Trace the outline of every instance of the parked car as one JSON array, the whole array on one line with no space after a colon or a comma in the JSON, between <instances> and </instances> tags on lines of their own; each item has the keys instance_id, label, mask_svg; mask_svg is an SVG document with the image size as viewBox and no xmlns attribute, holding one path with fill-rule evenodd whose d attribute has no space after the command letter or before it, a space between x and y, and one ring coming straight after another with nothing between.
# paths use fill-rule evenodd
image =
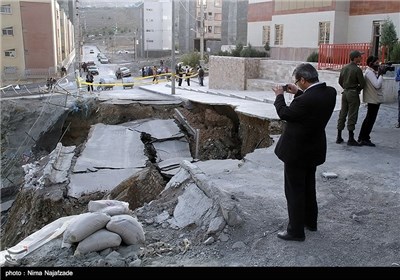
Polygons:
<instances>
[{"instance_id":1,"label":"parked car","mask_svg":"<svg viewBox=\"0 0 400 280\"><path fill-rule=\"evenodd\" d=\"M124 77L126 78L122 78L123 89L128 88L133 88L134 84L134 80L133 77Z\"/></svg>"},{"instance_id":2,"label":"parked car","mask_svg":"<svg viewBox=\"0 0 400 280\"><path fill-rule=\"evenodd\" d=\"M126 50L120 50L116 53L121 54L125 54L123 53L127 54L130 52Z\"/></svg>"},{"instance_id":3,"label":"parked car","mask_svg":"<svg viewBox=\"0 0 400 280\"><path fill-rule=\"evenodd\" d=\"M97 90L106 90L113 89L113 88L115 84L115 80L112 78L107 79L101 78L100 77L100 81L99 84L101 84L97 86Z\"/></svg>"},{"instance_id":4,"label":"parked car","mask_svg":"<svg viewBox=\"0 0 400 280\"><path fill-rule=\"evenodd\" d=\"M95 62L93 61L87 61L86 64L88 66L94 66L95 64Z\"/></svg>"},{"instance_id":5,"label":"parked car","mask_svg":"<svg viewBox=\"0 0 400 280\"><path fill-rule=\"evenodd\" d=\"M99 60L101 64L108 64L109 63L109 59L106 57L100 57Z\"/></svg>"},{"instance_id":6,"label":"parked car","mask_svg":"<svg viewBox=\"0 0 400 280\"><path fill-rule=\"evenodd\" d=\"M94 50L92 48L90 51L90 54L94 54Z\"/></svg>"},{"instance_id":7,"label":"parked car","mask_svg":"<svg viewBox=\"0 0 400 280\"><path fill-rule=\"evenodd\" d=\"M87 65L87 69L88 73L91 73L93 75L99 75L99 71L97 66L93 65L89 65L88 67Z\"/></svg>"},{"instance_id":8,"label":"parked car","mask_svg":"<svg viewBox=\"0 0 400 280\"><path fill-rule=\"evenodd\" d=\"M129 68L125 67L120 67L116 70L115 74L117 79L120 79L124 77L129 77L131 76L131 72Z\"/></svg>"}]
</instances>

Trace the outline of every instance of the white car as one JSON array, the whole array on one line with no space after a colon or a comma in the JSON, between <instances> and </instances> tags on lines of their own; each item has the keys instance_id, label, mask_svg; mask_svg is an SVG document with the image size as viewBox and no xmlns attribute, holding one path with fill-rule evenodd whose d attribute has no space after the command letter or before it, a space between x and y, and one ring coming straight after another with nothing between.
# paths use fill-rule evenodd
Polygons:
<instances>
[{"instance_id":1,"label":"white car","mask_svg":"<svg viewBox=\"0 0 400 280\"><path fill-rule=\"evenodd\" d=\"M123 53L127 54L130 52L126 50L120 50L116 53L121 54L125 54Z\"/></svg>"},{"instance_id":2,"label":"white car","mask_svg":"<svg viewBox=\"0 0 400 280\"><path fill-rule=\"evenodd\" d=\"M92 74L93 75L99 75L99 71L98 67L94 65L91 65L87 67L87 72Z\"/></svg>"},{"instance_id":3,"label":"white car","mask_svg":"<svg viewBox=\"0 0 400 280\"><path fill-rule=\"evenodd\" d=\"M108 64L109 63L109 59L108 58L104 56L100 56L99 58L99 62L102 64Z\"/></svg>"}]
</instances>

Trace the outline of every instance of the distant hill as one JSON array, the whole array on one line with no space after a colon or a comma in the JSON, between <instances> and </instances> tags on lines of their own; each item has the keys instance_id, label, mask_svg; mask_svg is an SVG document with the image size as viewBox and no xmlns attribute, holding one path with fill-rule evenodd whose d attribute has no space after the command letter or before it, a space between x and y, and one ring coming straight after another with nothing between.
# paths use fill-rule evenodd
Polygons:
<instances>
[{"instance_id":1,"label":"distant hill","mask_svg":"<svg viewBox=\"0 0 400 280\"><path fill-rule=\"evenodd\" d=\"M100 34L105 37L109 36L113 36L116 30L116 35L123 35L127 36L134 35L139 26L140 13L138 8L130 7L90 8L86 7L80 9L81 13L80 21L81 23L83 36L86 37L93 35L97 36Z\"/></svg>"},{"instance_id":2,"label":"distant hill","mask_svg":"<svg viewBox=\"0 0 400 280\"><path fill-rule=\"evenodd\" d=\"M143 0L139 0L135 1L131 0L80 0L80 6L83 7L132 7L136 7L140 5L144 2Z\"/></svg>"}]
</instances>

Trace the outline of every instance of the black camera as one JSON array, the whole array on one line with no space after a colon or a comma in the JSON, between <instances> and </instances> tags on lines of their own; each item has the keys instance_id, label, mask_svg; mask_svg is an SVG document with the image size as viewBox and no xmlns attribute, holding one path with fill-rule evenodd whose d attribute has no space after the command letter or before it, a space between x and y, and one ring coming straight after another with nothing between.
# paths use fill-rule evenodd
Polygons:
<instances>
[{"instance_id":1,"label":"black camera","mask_svg":"<svg viewBox=\"0 0 400 280\"><path fill-rule=\"evenodd\" d=\"M393 64L391 63L387 63L379 65L379 72L382 74L386 74L386 72L391 71L395 71L395 67L391 65Z\"/></svg>"},{"instance_id":2,"label":"black camera","mask_svg":"<svg viewBox=\"0 0 400 280\"><path fill-rule=\"evenodd\" d=\"M288 89L288 84L286 84L282 86L282 89L285 91L289 90Z\"/></svg>"}]
</instances>

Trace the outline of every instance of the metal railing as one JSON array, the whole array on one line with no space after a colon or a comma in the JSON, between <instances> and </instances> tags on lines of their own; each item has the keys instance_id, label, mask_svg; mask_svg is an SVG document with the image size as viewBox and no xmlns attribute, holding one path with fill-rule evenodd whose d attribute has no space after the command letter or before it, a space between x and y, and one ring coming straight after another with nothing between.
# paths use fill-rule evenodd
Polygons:
<instances>
[{"instance_id":1,"label":"metal railing","mask_svg":"<svg viewBox=\"0 0 400 280\"><path fill-rule=\"evenodd\" d=\"M366 61L371 49L371 44L367 43L357 43L353 44L322 44L319 46L318 61L318 70L324 69L329 70L340 70L342 67L350 62L350 58L349 55L351 51L356 50L361 51L359 52L364 52L360 65L364 69L366 66Z\"/></svg>"},{"instance_id":2,"label":"metal railing","mask_svg":"<svg viewBox=\"0 0 400 280\"><path fill-rule=\"evenodd\" d=\"M52 67L48 67L50 68L37 68L25 69L25 78L29 79L30 78L44 78L49 77L56 76L60 73L58 73L56 68Z\"/></svg>"}]
</instances>

